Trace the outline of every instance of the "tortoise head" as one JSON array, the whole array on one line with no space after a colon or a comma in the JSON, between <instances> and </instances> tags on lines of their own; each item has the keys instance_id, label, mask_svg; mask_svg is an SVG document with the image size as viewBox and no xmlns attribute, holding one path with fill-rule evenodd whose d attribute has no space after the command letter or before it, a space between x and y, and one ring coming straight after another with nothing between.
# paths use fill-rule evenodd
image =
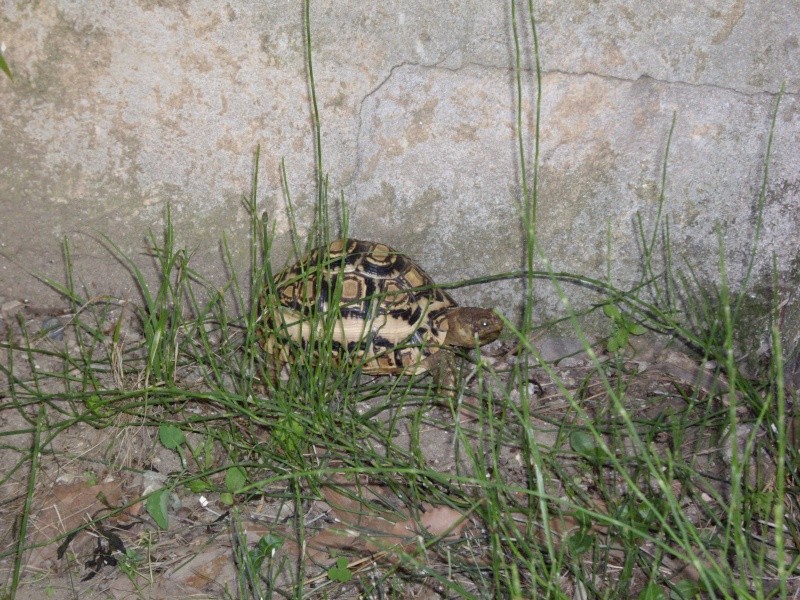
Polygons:
<instances>
[{"instance_id":1,"label":"tortoise head","mask_svg":"<svg viewBox=\"0 0 800 600\"><path fill-rule=\"evenodd\" d=\"M475 345L483 345L497 339L503 327L502 321L492 310L472 307L455 307L448 311L445 319L447 324L446 335L444 345L467 347L475 347Z\"/></svg>"}]
</instances>

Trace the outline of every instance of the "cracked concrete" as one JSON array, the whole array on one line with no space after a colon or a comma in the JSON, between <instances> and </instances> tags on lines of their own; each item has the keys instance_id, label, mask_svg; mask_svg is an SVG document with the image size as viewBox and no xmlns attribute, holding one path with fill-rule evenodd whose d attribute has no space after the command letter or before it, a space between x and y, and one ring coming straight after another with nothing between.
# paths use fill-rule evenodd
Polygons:
<instances>
[{"instance_id":1,"label":"cracked concrete","mask_svg":"<svg viewBox=\"0 0 800 600\"><path fill-rule=\"evenodd\" d=\"M103 232L143 263L147 229L161 230L167 202L172 206L180 242L192 249L199 269L218 282L225 280L217 242L224 233L240 269L246 268L247 218L240 200L249 191L255 147L261 146L260 201L275 221L279 256L288 253L289 241L280 165L283 159L300 228L310 222L314 192L313 149L301 4L291 0L267 3L89 0L79 3L57 0L48 3L6 2L0 20L0 39L15 80L0 79L0 212L0 296L48 303L53 296L25 270L62 277L61 242L69 238L77 273L90 292L134 297L129 276L95 240ZM764 206L756 281L768 281L773 253L788 286L796 284L800 227L800 26L795 2L776 0L667 0L656 5L623 0L546 1L536 3L542 77L538 244L553 266L626 285L638 280L641 263L637 218L649 227L657 213L662 168L671 121L675 117L663 215L669 218L674 261L689 261L704 282L717 278L718 230L729 259L729 274L735 283L743 276L754 234L771 116L782 87ZM414 0L355 4L320 0L312 3L314 62L325 165L333 197L343 194L350 210L352 235L381 239L417 257L435 278L448 281L518 269L521 263L520 174L515 122L514 44L508 1L431 3ZM518 17L523 52L525 152L533 155L535 73L529 21L522 1ZM510 283L456 290L459 299L515 312L520 290ZM557 297L542 287L541 315L560 312Z\"/></svg>"}]
</instances>

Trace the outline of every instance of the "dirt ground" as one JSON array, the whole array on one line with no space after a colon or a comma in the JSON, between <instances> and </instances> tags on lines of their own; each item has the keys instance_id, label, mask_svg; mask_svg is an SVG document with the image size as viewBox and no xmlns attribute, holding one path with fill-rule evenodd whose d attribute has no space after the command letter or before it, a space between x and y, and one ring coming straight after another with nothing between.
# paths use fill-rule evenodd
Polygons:
<instances>
[{"instance_id":1,"label":"dirt ground","mask_svg":"<svg viewBox=\"0 0 800 600\"><path fill-rule=\"evenodd\" d=\"M432 534L470 541L475 564L489 564L486 527L477 517L443 504L423 504L422 513L398 489L363 475L333 474L303 502L304 545L298 545L291 491L284 481L268 483L261 492L241 496L231 505L220 492L179 487L168 496L169 528L158 528L139 497L161 486L169 474L181 472L181 456L161 443L157 426L127 422L124 415L102 414L103 428L67 418L77 411L62 395L66 376L74 386L81 386L80 376L58 354L15 352L2 357L6 369L13 367L14 378L0 383L0 528L0 568L7 585L12 579L26 502L31 501L18 599L181 598L239 597L241 566L236 553L262 543L269 568L296 574L297 557L304 557L307 597L363 598L359 578L378 578L398 567L387 546L413 551L420 525ZM700 363L687 352L646 336L635 340L625 365L632 375L626 383L626 408L639 421L653 422L666 415L724 409L726 382L715 375L714 365ZM532 370L529 411L540 448L575 456L568 439L559 433L558 422L576 418L556 380L572 392L580 389L587 415L601 423L608 411L609 401L592 364L575 340L566 338L542 338L535 341L546 359L569 357ZM710 487L705 496L674 489L686 514L702 529L709 498L728 498L731 445L721 444L717 433L691 426L678 444L667 432L652 439L653 452L694 452L696 468ZM469 474L471 466L454 438L452 410L445 405L427 407L421 440L411 440L404 420L415 418L413 410L376 417L396 419L396 447L422 449L425 464L446 476ZM65 325L72 316L63 311L5 303L0 338L46 350L58 346L77 351L77 341L69 327L62 333L52 320ZM501 447L499 464L504 482L526 486L527 475L518 447L508 444ZM775 457L757 443L753 447L752 485L775 485ZM395 597L434 598L451 597L434 578L420 578L412 583L406 579ZM487 357L500 373L515 359L510 347L499 341L487 349ZM565 458L563 477L581 478L579 484L590 497L600 484ZM110 369L102 374L106 386L134 388L137 382ZM458 414L462 429L478 435L479 423L468 405ZM182 409L202 416L220 409L210 403L186 401ZM739 451L744 451L748 437L764 438L764 433L744 426L736 432ZM50 398L45 407L26 402L25 384L37 386L36 394ZM38 465L32 477L30 454L40 423ZM691 567L664 560L664 568L691 575ZM208 449L209 463L225 458L219 446ZM127 319L124 334L138 340L134 319ZM573 530L577 524L567 519L555 522L556 529ZM579 598L581 591L566 579L564 592ZM108 313L108 323L118 323L120 307ZM624 481L603 482L626 494ZM688 407L690 397L706 400L706 406ZM189 442L201 446L203 436L189 434ZM348 556L337 580L337 559ZM443 559L433 553L426 559L433 563ZM743 423L751 417L741 407ZM375 453L385 450L375 441Z\"/></svg>"}]
</instances>

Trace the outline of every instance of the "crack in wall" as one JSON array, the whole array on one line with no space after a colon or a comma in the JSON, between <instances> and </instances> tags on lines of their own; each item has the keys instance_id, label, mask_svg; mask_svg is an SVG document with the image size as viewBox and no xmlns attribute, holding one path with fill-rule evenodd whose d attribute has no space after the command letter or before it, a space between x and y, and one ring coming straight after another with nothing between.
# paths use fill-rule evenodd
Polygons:
<instances>
[{"instance_id":1,"label":"crack in wall","mask_svg":"<svg viewBox=\"0 0 800 600\"><path fill-rule=\"evenodd\" d=\"M513 73L513 68L470 61L457 66L443 66L453 55L454 51L438 61L430 64L407 61L402 61L390 67L387 74L374 87L364 94L359 103L356 136L356 155L354 175L351 185L351 197L356 211L360 200L358 178L362 170L364 158L362 140L364 125L364 112L366 103L387 85L401 69L412 68L421 71L442 71L456 73L471 69L477 69ZM694 89L719 91L747 98L765 98L773 100L781 93L783 97L796 99L800 98L800 92L763 90L750 92L733 87L710 83L696 83L678 79L672 80L659 78L644 72L636 77L626 77L590 71L570 71L562 69L542 70L542 76L555 75L580 78L591 77L602 80L634 85L644 82L651 82L664 86L679 86ZM533 68L522 69L523 74L532 77L534 73Z\"/></svg>"}]
</instances>

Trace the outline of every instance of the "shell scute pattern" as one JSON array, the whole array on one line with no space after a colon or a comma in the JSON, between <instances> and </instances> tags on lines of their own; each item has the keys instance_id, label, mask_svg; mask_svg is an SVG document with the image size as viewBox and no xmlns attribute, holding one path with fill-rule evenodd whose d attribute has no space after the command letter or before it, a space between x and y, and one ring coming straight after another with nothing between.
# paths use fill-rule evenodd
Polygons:
<instances>
[{"instance_id":1,"label":"shell scute pattern","mask_svg":"<svg viewBox=\"0 0 800 600\"><path fill-rule=\"evenodd\" d=\"M317 335L322 335L322 316L335 309L332 345L335 360L360 360L364 373L379 374L424 372L428 368L420 363L440 349L447 332L446 312L457 305L447 293L433 287L433 281L414 261L384 244L350 239L333 241L327 248L319 248L277 276L274 282L279 301L272 315L272 328L284 333L281 339L272 338L266 345L267 350L284 361L292 360L285 348L290 339L306 349L313 333L311 322L317 322Z\"/></svg>"}]
</instances>

